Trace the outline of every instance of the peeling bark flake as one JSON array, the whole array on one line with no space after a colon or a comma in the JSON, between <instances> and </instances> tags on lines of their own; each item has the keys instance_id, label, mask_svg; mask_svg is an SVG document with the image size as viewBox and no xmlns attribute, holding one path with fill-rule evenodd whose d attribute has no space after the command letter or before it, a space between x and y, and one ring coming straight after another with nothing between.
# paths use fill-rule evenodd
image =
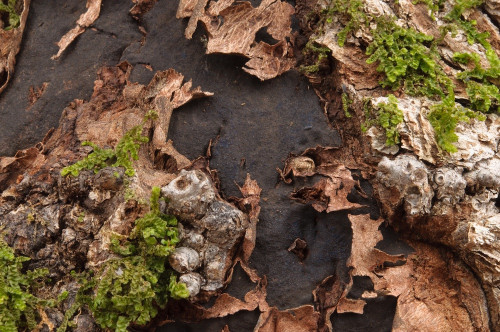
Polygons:
<instances>
[{"instance_id":1,"label":"peeling bark flake","mask_svg":"<svg viewBox=\"0 0 500 332\"><path fill-rule=\"evenodd\" d=\"M295 61L291 45L294 39L291 33L291 16L294 12L293 6L283 1L263 0L259 7L253 7L250 2L238 2L234 5L232 1L224 0L216 1L202 0L182 0L179 5L177 12L177 18L183 18L190 17L185 33L186 38L191 39L199 21L202 22L207 30L208 40L206 53L239 54L249 58L243 70L263 80L271 79L289 70L294 67ZM272 45L263 41L256 41L256 34L262 29L266 29L267 33L277 42Z\"/></svg>"},{"instance_id":2,"label":"peeling bark flake","mask_svg":"<svg viewBox=\"0 0 500 332\"><path fill-rule=\"evenodd\" d=\"M26 24L31 0L23 0L23 8L20 14L20 22L18 27L7 30L3 30L3 25L0 21L0 93L4 91L14 72L16 60L16 56L20 50L23 34Z\"/></svg>"},{"instance_id":3,"label":"peeling bark flake","mask_svg":"<svg viewBox=\"0 0 500 332\"><path fill-rule=\"evenodd\" d=\"M79 18L76 23L76 26L65 34L56 45L59 47L58 53L51 57L52 61L58 59L70 44L91 25L92 25L99 16L100 13L102 0L88 0L86 5L87 11L83 14Z\"/></svg>"}]
</instances>

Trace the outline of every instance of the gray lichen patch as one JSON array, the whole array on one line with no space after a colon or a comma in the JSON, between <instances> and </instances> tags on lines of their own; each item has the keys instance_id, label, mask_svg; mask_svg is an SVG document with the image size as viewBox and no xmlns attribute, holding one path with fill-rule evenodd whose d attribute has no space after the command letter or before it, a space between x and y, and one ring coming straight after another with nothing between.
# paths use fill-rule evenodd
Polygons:
<instances>
[{"instance_id":1,"label":"gray lichen patch","mask_svg":"<svg viewBox=\"0 0 500 332\"><path fill-rule=\"evenodd\" d=\"M409 215L422 215L430 212L432 200L434 193L429 182L429 175L424 163L420 161L413 155L402 155L393 160L384 157L378 166L377 178L380 184L379 194L383 203L394 209L403 202L405 212Z\"/></svg>"},{"instance_id":2,"label":"gray lichen patch","mask_svg":"<svg viewBox=\"0 0 500 332\"><path fill-rule=\"evenodd\" d=\"M458 166L451 164L437 168L422 162L414 155L400 155L392 160L384 157L378 166L377 179L377 190L384 212L395 227L416 234L419 238L446 245L458 253L480 279L488 301L493 321L499 321L500 305L500 291L498 285L500 281L500 247L498 240L500 236L498 197L500 189L500 160L498 156L477 162L471 168Z\"/></svg>"},{"instance_id":3,"label":"gray lichen patch","mask_svg":"<svg viewBox=\"0 0 500 332\"><path fill-rule=\"evenodd\" d=\"M172 268L178 272L181 273L191 272L196 269L200 267L200 257L199 253L195 250L191 248L187 247L177 247L173 253L169 257L169 262Z\"/></svg>"},{"instance_id":4,"label":"gray lichen patch","mask_svg":"<svg viewBox=\"0 0 500 332\"><path fill-rule=\"evenodd\" d=\"M204 172L197 170L188 171L182 170L177 178L173 179L170 183L161 189L162 196L167 199L166 212L178 216L180 220L179 227L180 246L170 257L169 261L173 268L181 274L180 281L185 280L191 292L191 297L196 296L200 290L209 291L216 291L222 288L225 282L226 273L232 264L232 259L239 243L249 225L248 218L244 213L232 205L217 197L212 180Z\"/></svg>"},{"instance_id":5,"label":"gray lichen patch","mask_svg":"<svg viewBox=\"0 0 500 332\"><path fill-rule=\"evenodd\" d=\"M163 196L167 198L168 202L168 210L167 212L177 216L183 220L195 222L205 215L208 207L214 200L216 195L210 179L205 174L200 171L190 171L182 170L177 178L172 181L166 186L163 187L161 191Z\"/></svg>"}]
</instances>

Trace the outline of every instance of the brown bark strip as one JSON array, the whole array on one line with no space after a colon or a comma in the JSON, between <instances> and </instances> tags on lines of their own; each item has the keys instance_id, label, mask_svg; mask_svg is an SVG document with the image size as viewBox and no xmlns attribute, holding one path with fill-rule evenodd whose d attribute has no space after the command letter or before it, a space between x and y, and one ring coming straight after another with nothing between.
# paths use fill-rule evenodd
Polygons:
<instances>
[{"instance_id":1,"label":"brown bark strip","mask_svg":"<svg viewBox=\"0 0 500 332\"><path fill-rule=\"evenodd\" d=\"M281 332L285 331L302 332L316 332L318 329L318 324L319 314L314 309L313 305L305 305L300 307L292 309L281 311L274 307L267 311L261 314L254 330L256 332Z\"/></svg>"},{"instance_id":2,"label":"brown bark strip","mask_svg":"<svg viewBox=\"0 0 500 332\"><path fill-rule=\"evenodd\" d=\"M209 0L198 0L194 8L185 31L185 36L187 39L191 39L197 27L198 22L202 17L205 13L204 12L206 6Z\"/></svg>"},{"instance_id":3,"label":"brown bark strip","mask_svg":"<svg viewBox=\"0 0 500 332\"><path fill-rule=\"evenodd\" d=\"M135 4L134 5L130 10L129 12L131 16L138 20L142 18L142 16L152 9L155 4L156 4L157 0L133 0L131 1Z\"/></svg>"},{"instance_id":4,"label":"brown bark strip","mask_svg":"<svg viewBox=\"0 0 500 332\"><path fill-rule=\"evenodd\" d=\"M101 7L102 0L88 0L86 5L87 11L83 14L79 18L76 23L76 26L65 34L56 45L59 47L58 53L51 57L52 61L58 59L70 44L91 25L92 25L99 16Z\"/></svg>"},{"instance_id":5,"label":"brown bark strip","mask_svg":"<svg viewBox=\"0 0 500 332\"><path fill-rule=\"evenodd\" d=\"M26 25L31 0L22 0L23 9L20 15L20 23L18 27L10 30L5 30L0 26L0 93L4 91L14 72L16 60L16 56L20 50L23 33Z\"/></svg>"}]
</instances>

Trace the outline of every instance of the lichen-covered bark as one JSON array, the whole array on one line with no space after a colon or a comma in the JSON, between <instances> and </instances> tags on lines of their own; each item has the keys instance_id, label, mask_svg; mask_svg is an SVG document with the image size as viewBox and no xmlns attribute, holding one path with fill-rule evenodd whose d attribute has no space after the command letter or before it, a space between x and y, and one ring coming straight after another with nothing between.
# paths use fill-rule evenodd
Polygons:
<instances>
[{"instance_id":1,"label":"lichen-covered bark","mask_svg":"<svg viewBox=\"0 0 500 332\"><path fill-rule=\"evenodd\" d=\"M226 283L240 244L246 243L245 256L249 256L253 248L244 239L254 240L255 226L257 215L255 204L248 215L220 198L203 159L193 163L176 151L171 142L166 139L172 111L193 99L212 95L197 88L192 90L190 82L185 82L182 75L172 70L157 73L150 84L146 86L127 82L131 67L127 62L114 67L102 68L95 83L94 94L89 102L77 100L64 110L59 127L49 133L44 140L35 147L18 152L16 156L0 158L0 222L6 242L19 253L31 258L28 268L46 267L56 286L47 286L38 291L46 296L56 297L61 290L68 290L71 295L68 301L73 301L78 287L69 275L71 270L80 271L97 268L116 255L110 248L112 236L129 235L136 219L147 211L144 202L148 197L152 186L163 186L162 194L168 201L161 209L178 217L181 243L170 257L171 268L182 274L180 280L187 284L193 302L206 299L220 291ZM123 167L105 167L97 172L83 169L76 175L61 176L61 169L89 153L89 149L79 145L83 141L91 141L101 147L114 146L129 129L143 122L144 129L151 141L141 147L138 160L134 162L135 176L127 176ZM61 323L62 313L54 309L46 309L52 313L46 322L56 327ZM161 117L155 121L142 119L152 108ZM77 319L78 329L91 328L88 319ZM190 166L192 171L178 171ZM63 305L68 309L67 301Z\"/></svg>"},{"instance_id":2,"label":"lichen-covered bark","mask_svg":"<svg viewBox=\"0 0 500 332\"><path fill-rule=\"evenodd\" d=\"M428 329L439 330L499 330L500 322L499 258L500 254L498 227L500 212L498 204L500 169L500 118L495 112L486 115L484 121L477 119L458 123L455 130L458 140L454 145L457 151L451 153L444 151L438 143L435 130L428 117L438 102L436 97L410 96L405 88L392 90L382 88L379 83L386 76L376 70L378 63L368 64L365 49L373 40L373 32L377 25L375 20L366 25L362 23L348 34L344 45L339 46L339 34L346 25L347 17L337 13L332 19L320 21L314 30L310 40L331 50L331 65L309 75L318 92L324 99L325 110L331 118L342 123L354 122L343 129L347 149L353 151L353 156L344 156L347 167L361 167L366 175L373 178L377 196L384 215L392 226L404 236L428 243L444 245L460 258L446 258L448 263L464 272L447 272L453 275L469 276L461 284L476 284L466 293L473 293L487 305L489 313L482 312L487 306L473 309L466 306L470 321L455 322L444 317L453 305L442 303L439 309L433 313L420 310L425 307L417 302L418 295L399 295L393 330L402 331L424 329L425 321L432 321L438 324ZM444 16L456 3L448 0L432 17L426 4L409 1L387 2L374 0L362 2L361 9L371 17L393 17L398 25L439 39L448 19ZM458 66L453 57L456 52L476 53L483 68L489 67L486 48L477 42L471 43L459 27L455 34L446 33L436 48L440 58L437 64L454 85L456 106L468 99L465 83L455 76L463 69ZM403 121L395 126L400 142L389 147L386 143L386 133L380 126L374 125L364 134L359 128L368 121L366 109L388 102L388 93L394 93L398 99L397 106L402 111ZM497 55L499 42L498 17L498 2L486 1L484 6L466 10L464 16L477 22L477 31L489 31L488 41ZM342 93L352 102L345 115L334 109L341 107L340 98L326 92L328 87ZM415 291L421 277L427 278L435 272L417 268L410 258L405 265L407 269L415 268L419 276L410 286ZM419 256L436 257L432 248L424 249L424 245L413 243ZM331 8L336 1L317 1L318 8ZM479 282L467 271L471 269ZM438 282L434 287L441 289Z\"/></svg>"},{"instance_id":3,"label":"lichen-covered bark","mask_svg":"<svg viewBox=\"0 0 500 332\"><path fill-rule=\"evenodd\" d=\"M279 309L267 303L267 277L248 266L255 245L261 188L249 176L240 190L244 198L222 199L218 193L216 177L203 157L192 162L175 150L173 142L166 140L172 111L195 98L211 95L184 82L184 77L173 70L157 72L148 86L127 82L131 67L126 63L100 70L91 101L77 100L64 110L59 127L34 147L0 159L0 225L6 229L6 241L19 252L32 258L27 268L48 267L55 284L39 292L54 295L68 289L71 297L57 309L47 309L39 315L49 329L59 325L79 286L68 275L70 270L96 269L115 255L109 248L112 235L128 235L135 220L147 211L144 202L152 186L162 186L161 196L167 200L159 209L179 217L180 244L168 261L191 292L190 301L170 303L152 325L178 320L195 321L224 317L243 311L261 312L255 331L330 331L337 316L350 313L363 314L371 300L392 298L397 304L392 326L393 331L484 331L499 329L499 214L498 201L500 160L498 151L500 122L496 114L488 114L485 121L477 119L457 124L457 152L449 154L440 149L428 116L437 100L381 88L379 82L385 77L367 62L366 47L372 40L373 24L356 29L341 48L337 41L347 18L336 16L319 27L312 25L314 42L331 50L318 66L319 74L308 73L331 121L343 134L343 147L313 147L286 159L279 176L284 185L295 185L289 197L324 214L342 215L351 226L352 238L347 275L328 275L313 292L314 304ZM263 1L256 8L247 2L189 0L180 2L177 17L190 18L184 34L191 39L199 21L207 27L207 53L241 54L250 59L245 70L263 80L277 76L294 66L292 46L296 36L290 32L292 5L279 1ZM92 150L79 144L88 139L101 147L114 147L127 130L143 122L144 114L153 108L160 118L144 122L144 132L151 141L141 147L134 177L127 177L122 167L107 167L95 173L84 169L75 177L62 177L59 170L88 154ZM438 38L445 18L438 12L434 21L423 3L364 0L362 8L373 16L397 15L399 24ZM440 55L439 65L456 86L457 106L467 98L464 83L454 77L461 69L453 61L453 52L468 51L479 54L479 63L488 66L484 47L469 43L463 33L447 34L437 49ZM386 94L395 93L403 121L395 126L400 142L388 147L385 129L374 124L364 135L358 128L365 123L365 106L376 107L391 100ZM490 32L490 43L496 51L500 45L497 1L486 1L483 7L466 12L468 18L476 20L478 28ZM385 220L393 226L414 250L411 254L390 254L379 248ZM239 265L255 287L240 298L221 292L233 277L233 266ZM313 244L298 237L287 250L298 256L300 267ZM76 29L79 34L99 16L100 1L89 1L89 10ZM371 178L384 217L379 219L373 206L367 206L372 190L361 184L362 178ZM84 311L76 317L77 331L98 330L92 316ZM132 15L138 19L155 5L155 0L133 0ZM358 296L354 294L355 280L366 278L374 285ZM352 103L342 112L340 93ZM318 1L320 8L331 6L332 1ZM444 9L449 10L453 3L445 0ZM205 304L215 294L219 294L212 304ZM78 35L72 34L67 41L67 46Z\"/></svg>"}]
</instances>

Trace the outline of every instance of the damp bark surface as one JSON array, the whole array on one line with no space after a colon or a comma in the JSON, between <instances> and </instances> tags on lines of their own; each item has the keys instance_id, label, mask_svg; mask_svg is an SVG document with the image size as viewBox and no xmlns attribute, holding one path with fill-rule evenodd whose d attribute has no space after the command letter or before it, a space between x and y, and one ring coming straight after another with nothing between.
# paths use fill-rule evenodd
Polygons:
<instances>
[{"instance_id":1,"label":"damp bark surface","mask_svg":"<svg viewBox=\"0 0 500 332\"><path fill-rule=\"evenodd\" d=\"M213 139L211 167L217 170L221 181L222 194L228 197L236 194L247 173L251 173L263 189L256 247L249 264L268 278L268 303L282 310L313 303L312 292L320 281L332 274L347 275L346 261L350 253L351 230L345 213L323 214L302 204L293 202L288 198L294 187L280 182L275 168L281 167L290 152L297 153L317 145L338 146L342 143L337 132L329 126L314 92L303 77L296 71L289 72L271 81L262 82L241 70L245 60L237 56L221 55L205 55L200 30L195 33L192 40L186 40L183 33L188 21L175 19L177 3L173 1L160 1L143 18L143 25L148 32L144 40L135 21L128 14L130 2L104 1L100 16L92 28L81 34L58 60L51 60L51 56L57 52L56 42L74 23L85 9L83 1L57 1L49 3L34 0L32 4L21 50L18 56L15 75L7 89L0 97L0 155L8 156L41 140L49 129L57 126L63 108L74 99L89 99L98 68L127 60L134 66L130 80L147 84L155 71L173 68L193 80L193 85L202 87L214 93L213 98L193 102L174 112L168 137L180 152L191 159L205 154L209 141ZM259 315L253 312L242 312L232 316L190 324L177 323L160 327L158 331L220 331L227 323L233 331L252 331ZM309 244L309 254L302 262L287 249L296 238L304 238ZM47 85L40 97L31 106L29 100L30 87L38 88ZM240 290L252 284L244 278L233 278L230 289Z\"/></svg>"},{"instance_id":2,"label":"damp bark surface","mask_svg":"<svg viewBox=\"0 0 500 332\"><path fill-rule=\"evenodd\" d=\"M178 1L143 1L149 9L136 20L128 13L133 2L104 0L98 19L72 42L57 60L50 59L59 50L56 44L86 10L84 0L50 1L32 0L14 75L0 97L0 156L10 156L41 141L49 129L57 127L63 109L74 99L91 100L98 69L104 66L114 66L125 61L131 64L130 81L147 85L157 72L172 68L213 96L192 101L173 112L167 137L179 153L191 160L208 155L211 169L216 170L220 185L221 199L228 200L239 195L248 173L260 185L260 211L254 250L247 264L266 280L266 304L274 308L264 311L253 308L225 316L206 319L196 322L174 322L158 327L156 331L253 331L257 325L260 331L270 331L269 322L276 322L274 331L279 331L280 322L322 314L321 331L327 326L344 331L392 331L397 310L398 294L388 292L372 281L374 274L371 264L390 262L395 267L416 251L432 254L435 261L427 266L417 260L400 275L410 277L415 270L439 274L441 270L464 275L470 272L464 266L457 267L445 248L439 252L434 248L414 246L402 241L389 225L382 223L371 185L352 164L332 170L310 171L307 176L295 176L292 181L280 171L290 160L300 155L300 163L312 160L320 166L321 152L308 150L321 146L340 150L345 145L331 115L329 120L317 95L307 79L296 70L290 70L271 80L263 81L241 70L248 59L237 55L205 54L207 38L200 22L191 39L184 37L188 19L177 19ZM238 264L224 292L241 301L256 285ZM315 193L333 185L334 189L344 194L344 200L334 201L343 207L327 205L322 209ZM322 298L323 291L338 302L342 298L344 311L333 312ZM361 229L370 223L375 241L364 241L354 226L354 220ZM355 251L381 258L355 262L351 255ZM257 41L275 42L266 32L259 30ZM340 103L333 103L328 110L342 112ZM342 165L346 154L332 152ZM399 278L389 273L379 275L392 281ZM328 96L338 100L341 92L333 91ZM257 7L262 1L254 0L252 6ZM452 295L454 284L446 289ZM379 290L381 296L369 297ZM304 331L321 330L315 326ZM292 28L298 28L294 17ZM412 293L399 298L416 296Z\"/></svg>"}]
</instances>

